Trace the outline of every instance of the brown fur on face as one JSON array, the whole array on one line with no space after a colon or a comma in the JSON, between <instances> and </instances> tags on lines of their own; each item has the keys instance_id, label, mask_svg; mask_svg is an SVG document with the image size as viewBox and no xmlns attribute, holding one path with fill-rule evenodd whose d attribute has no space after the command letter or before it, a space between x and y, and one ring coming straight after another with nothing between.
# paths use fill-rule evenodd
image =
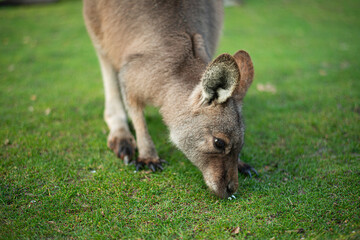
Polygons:
<instances>
[{"instance_id":1,"label":"brown fur on face","mask_svg":"<svg viewBox=\"0 0 360 240\"><path fill-rule=\"evenodd\" d=\"M238 184L238 156L243 145L244 126L241 114L241 108L233 97L223 104L212 104L208 106L203 106L187 115L184 115L176 121L178 125L174 129L170 128L170 132L172 140L185 154L202 172L206 183L213 192L220 197L224 198L230 196L236 192ZM214 138L220 138L226 143L225 150L220 150L214 146Z\"/></svg>"},{"instance_id":2,"label":"brown fur on face","mask_svg":"<svg viewBox=\"0 0 360 240\"><path fill-rule=\"evenodd\" d=\"M171 128L171 138L186 155L202 172L206 183L213 192L220 197L228 197L236 191L238 184L238 173L237 169L238 163L238 156L243 145L244 135L244 125L241 110L242 101L247 89L251 83L253 75L249 76L248 73L253 69L250 57L238 59L227 54L220 56L211 63L210 63L202 77L202 81L193 91L189 97L187 104L190 111L185 114L180 115L176 122L176 127ZM203 85L209 83L206 87L215 88L210 92L219 92L217 88L222 88L231 93L224 93L227 97L224 102L217 99L222 97L218 94L214 94L215 98L211 101L204 101L204 89ZM221 138L226 144L224 151L219 151L214 145L214 138ZM251 69L248 69L249 65L244 65L244 62L251 64ZM240 71L239 66L242 66L243 72ZM221 81L225 81L225 84L221 84ZM220 73L213 73L218 70ZM220 83L214 84L217 80ZM226 86L232 84L232 86Z\"/></svg>"},{"instance_id":3,"label":"brown fur on face","mask_svg":"<svg viewBox=\"0 0 360 240\"><path fill-rule=\"evenodd\" d=\"M84 13L86 25L100 60L104 80L106 100L106 120L110 130L109 139L110 143L121 144L125 141L127 149L118 155L133 151L137 147L139 151L138 161L149 166L160 162L155 148L147 129L142 109L149 104L159 107L165 123L169 127L171 139L202 172L206 183L217 196L224 198L234 193L238 185L238 156L243 144L244 127L241 110L242 100L252 81L254 73L250 56L244 51L237 52L234 56L222 54L209 64L211 58L215 51L222 24L223 8L221 0L126 1L122 0L84 0ZM124 105L136 131L136 146L125 139L133 139L126 122ZM214 142L216 138L224 143L224 148L220 149ZM114 152L125 146L112 146Z\"/></svg>"}]
</instances>

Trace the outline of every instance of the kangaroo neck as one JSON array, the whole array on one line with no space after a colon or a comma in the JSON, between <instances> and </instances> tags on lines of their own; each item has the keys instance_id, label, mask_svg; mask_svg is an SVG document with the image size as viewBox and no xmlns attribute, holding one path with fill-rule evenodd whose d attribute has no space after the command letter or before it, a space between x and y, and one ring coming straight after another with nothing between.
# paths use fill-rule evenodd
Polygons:
<instances>
[{"instance_id":1,"label":"kangaroo neck","mask_svg":"<svg viewBox=\"0 0 360 240\"><path fill-rule=\"evenodd\" d=\"M161 102L160 107L160 113L162 114L164 121L168 126L173 124L171 123L177 120L185 115L189 114L190 108L189 102L189 98L196 86L200 84L201 77L206 67L206 63L199 59L194 58L186 63L183 67L180 68L174 76L169 79L169 84L164 89L162 96L164 96Z\"/></svg>"}]
</instances>

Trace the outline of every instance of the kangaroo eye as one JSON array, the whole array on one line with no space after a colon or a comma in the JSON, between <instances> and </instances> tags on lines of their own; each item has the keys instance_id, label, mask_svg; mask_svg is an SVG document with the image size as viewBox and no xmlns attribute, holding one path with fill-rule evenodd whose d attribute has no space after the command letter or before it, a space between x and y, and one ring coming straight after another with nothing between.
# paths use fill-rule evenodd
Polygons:
<instances>
[{"instance_id":1,"label":"kangaroo eye","mask_svg":"<svg viewBox=\"0 0 360 240\"><path fill-rule=\"evenodd\" d=\"M226 144L224 140L218 138L214 138L214 144L215 148L219 149L220 150L225 150Z\"/></svg>"}]
</instances>

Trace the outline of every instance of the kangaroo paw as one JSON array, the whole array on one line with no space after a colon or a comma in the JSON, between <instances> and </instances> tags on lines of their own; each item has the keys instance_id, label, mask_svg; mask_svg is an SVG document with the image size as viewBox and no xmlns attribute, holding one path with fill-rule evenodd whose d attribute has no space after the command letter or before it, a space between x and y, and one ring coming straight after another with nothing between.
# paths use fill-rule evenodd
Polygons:
<instances>
[{"instance_id":1,"label":"kangaroo paw","mask_svg":"<svg viewBox=\"0 0 360 240\"><path fill-rule=\"evenodd\" d=\"M148 166L148 168L154 172L155 172L158 170L162 171L165 168L161 165L167 163L165 160L157 158L141 158L139 157L136 161L135 165L136 169L136 171L138 171L146 166Z\"/></svg>"},{"instance_id":2,"label":"kangaroo paw","mask_svg":"<svg viewBox=\"0 0 360 240\"><path fill-rule=\"evenodd\" d=\"M136 145L134 140L132 136L128 137L121 137L115 136L113 137L109 137L108 142L108 147L113 150L117 157L121 158L127 166L130 163L133 158L135 154Z\"/></svg>"},{"instance_id":3,"label":"kangaroo paw","mask_svg":"<svg viewBox=\"0 0 360 240\"><path fill-rule=\"evenodd\" d=\"M241 174L246 175L248 175L251 179L252 175L251 172L254 172L256 176L258 176L258 172L251 166L250 165L239 160L238 163L238 170Z\"/></svg>"}]
</instances>

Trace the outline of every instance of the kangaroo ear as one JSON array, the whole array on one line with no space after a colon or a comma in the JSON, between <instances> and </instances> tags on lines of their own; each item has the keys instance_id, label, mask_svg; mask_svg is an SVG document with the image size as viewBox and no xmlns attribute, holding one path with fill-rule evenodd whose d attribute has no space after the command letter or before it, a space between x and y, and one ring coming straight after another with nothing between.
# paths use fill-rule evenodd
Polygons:
<instances>
[{"instance_id":1,"label":"kangaroo ear","mask_svg":"<svg viewBox=\"0 0 360 240\"><path fill-rule=\"evenodd\" d=\"M241 74L240 81L235 93L234 96L240 100L241 100L245 97L246 93L252 82L254 77L254 70L252 61L249 54L245 51L241 50L237 52L233 55L234 59L235 59Z\"/></svg>"},{"instance_id":2,"label":"kangaroo ear","mask_svg":"<svg viewBox=\"0 0 360 240\"><path fill-rule=\"evenodd\" d=\"M204 73L201 79L202 89L202 103L207 103L209 104L214 101L217 103L222 103L226 101L232 94L237 86L239 82L240 76L239 68L235 59L235 58L228 54L223 54L219 56L213 61L209 64Z\"/></svg>"}]
</instances>

